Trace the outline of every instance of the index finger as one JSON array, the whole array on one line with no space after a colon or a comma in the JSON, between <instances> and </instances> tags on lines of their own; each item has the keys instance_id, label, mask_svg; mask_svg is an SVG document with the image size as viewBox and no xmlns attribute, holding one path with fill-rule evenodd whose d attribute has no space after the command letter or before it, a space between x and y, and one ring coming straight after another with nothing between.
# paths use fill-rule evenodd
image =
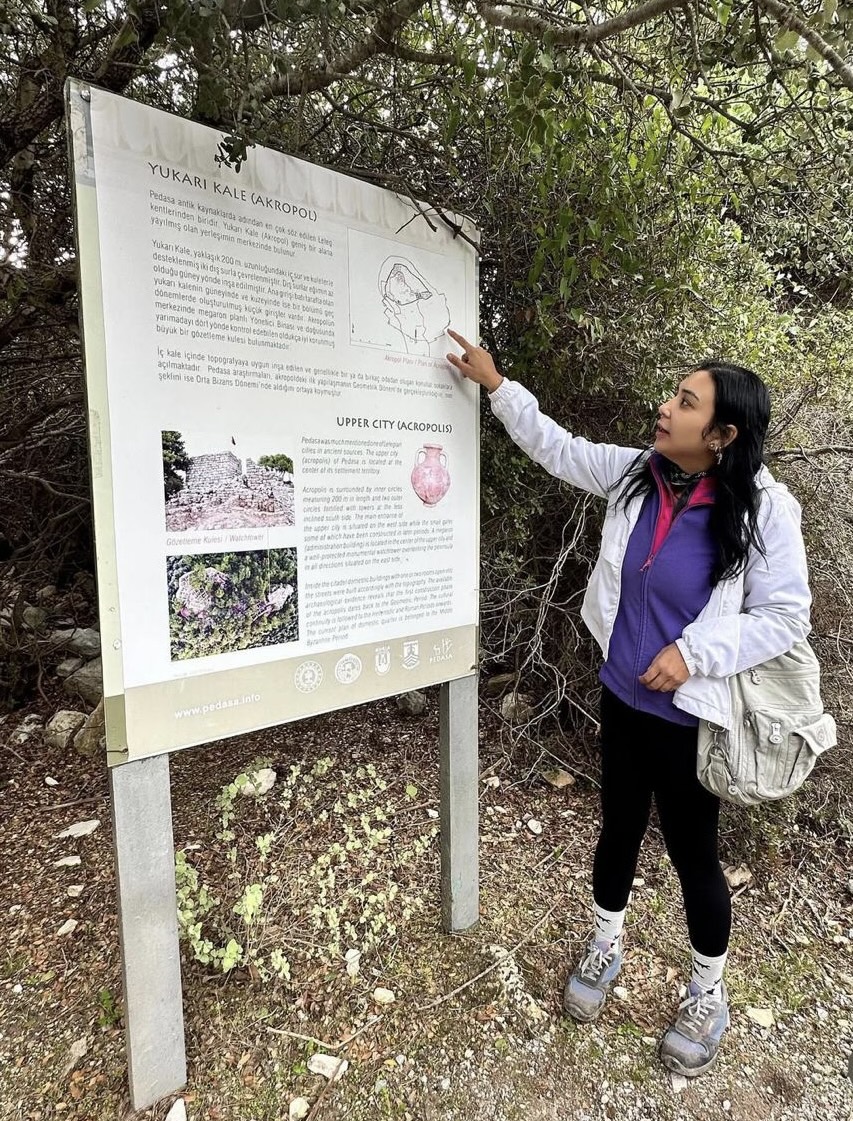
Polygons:
<instances>
[{"instance_id":1,"label":"index finger","mask_svg":"<svg viewBox=\"0 0 853 1121\"><path fill-rule=\"evenodd\" d=\"M474 348L474 345L467 341L462 335L447 327L447 333L461 346L466 350Z\"/></svg>"}]
</instances>

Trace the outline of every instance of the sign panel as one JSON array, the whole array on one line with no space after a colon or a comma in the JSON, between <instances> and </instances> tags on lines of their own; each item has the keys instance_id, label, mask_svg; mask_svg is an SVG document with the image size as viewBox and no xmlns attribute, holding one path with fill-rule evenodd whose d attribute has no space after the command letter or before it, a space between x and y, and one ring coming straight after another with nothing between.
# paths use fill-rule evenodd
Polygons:
<instances>
[{"instance_id":1,"label":"sign panel","mask_svg":"<svg viewBox=\"0 0 853 1121\"><path fill-rule=\"evenodd\" d=\"M239 172L216 163L220 133L73 81L68 88L80 260L109 762L117 764L468 675L476 670L478 606L478 394L446 361L448 326L477 337L477 255L473 246L408 198L265 148L251 149ZM474 244L479 236L469 221L453 216Z\"/></svg>"}]
</instances>

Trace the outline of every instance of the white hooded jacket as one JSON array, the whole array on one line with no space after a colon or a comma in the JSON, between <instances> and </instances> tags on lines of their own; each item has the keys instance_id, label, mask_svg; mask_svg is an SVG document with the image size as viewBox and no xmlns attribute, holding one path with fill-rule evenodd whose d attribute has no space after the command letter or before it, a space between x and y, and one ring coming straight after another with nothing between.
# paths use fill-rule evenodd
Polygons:
<instances>
[{"instance_id":1,"label":"white hooded jacket","mask_svg":"<svg viewBox=\"0 0 853 1121\"><path fill-rule=\"evenodd\" d=\"M760 497L758 524L767 557L751 548L744 571L717 584L704 608L676 642L691 675L673 694L673 703L682 710L729 729L731 725L731 701L727 677L786 652L810 632L810 594L805 550L801 530L801 506L786 488L763 466L757 475ZM570 433L540 411L536 398L519 383L506 378L489 396L493 413L501 420L514 442L553 476L608 500L599 555L586 590L580 614L606 658L619 603L622 563L630 535L639 516L644 496L635 497L625 508L616 509L617 495L608 492L640 454L641 450L585 440Z\"/></svg>"}]
</instances>

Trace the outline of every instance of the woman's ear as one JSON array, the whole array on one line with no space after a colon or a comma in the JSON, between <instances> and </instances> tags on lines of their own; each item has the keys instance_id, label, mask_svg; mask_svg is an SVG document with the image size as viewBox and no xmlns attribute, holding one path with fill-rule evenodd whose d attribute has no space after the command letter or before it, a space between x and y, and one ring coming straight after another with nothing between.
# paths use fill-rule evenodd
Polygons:
<instances>
[{"instance_id":1,"label":"woman's ear","mask_svg":"<svg viewBox=\"0 0 853 1121\"><path fill-rule=\"evenodd\" d=\"M734 425L721 425L717 428L720 433L722 447L727 447L738 437L738 428Z\"/></svg>"}]
</instances>

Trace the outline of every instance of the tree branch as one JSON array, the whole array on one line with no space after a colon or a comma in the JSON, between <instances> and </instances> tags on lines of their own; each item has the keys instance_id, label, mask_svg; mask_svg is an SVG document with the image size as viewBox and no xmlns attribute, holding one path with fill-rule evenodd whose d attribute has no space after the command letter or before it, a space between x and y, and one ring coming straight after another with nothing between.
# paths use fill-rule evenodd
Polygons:
<instances>
[{"instance_id":1,"label":"tree branch","mask_svg":"<svg viewBox=\"0 0 853 1121\"><path fill-rule=\"evenodd\" d=\"M772 14L783 27L788 27L794 31L816 51L833 69L847 88L853 91L853 69L831 45L794 10L780 0L757 0L761 7Z\"/></svg>"},{"instance_id":2,"label":"tree branch","mask_svg":"<svg viewBox=\"0 0 853 1121\"><path fill-rule=\"evenodd\" d=\"M248 102L253 95L261 104L279 96L292 96L324 89L340 78L346 77L370 58L377 55L393 53L394 41L405 23L424 6L426 0L396 0L377 20L371 31L347 52L328 62L324 69L299 71L288 68L269 82L247 93L244 100Z\"/></svg>"},{"instance_id":3,"label":"tree branch","mask_svg":"<svg viewBox=\"0 0 853 1121\"><path fill-rule=\"evenodd\" d=\"M647 22L671 10L683 7L684 0L649 0L617 16L598 23L589 23L572 27L564 27L533 15L521 15L508 11L502 6L478 1L476 7L483 19L493 27L521 31L537 37L547 32L552 35L554 43L559 46L597 43Z\"/></svg>"},{"instance_id":4,"label":"tree branch","mask_svg":"<svg viewBox=\"0 0 853 1121\"><path fill-rule=\"evenodd\" d=\"M848 454L853 454L853 445L829 445L816 448L804 448L801 446L797 448L782 449L766 452L768 458L774 458L786 456L792 456L806 458L812 455L818 455L831 453Z\"/></svg>"}]
</instances>

